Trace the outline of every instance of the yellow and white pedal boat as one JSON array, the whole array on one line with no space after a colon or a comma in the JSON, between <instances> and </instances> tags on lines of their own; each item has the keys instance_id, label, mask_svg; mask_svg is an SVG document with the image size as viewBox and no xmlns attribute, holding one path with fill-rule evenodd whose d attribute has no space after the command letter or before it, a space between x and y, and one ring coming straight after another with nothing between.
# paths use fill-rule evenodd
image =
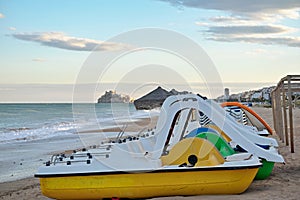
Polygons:
<instances>
[{"instance_id":1,"label":"yellow and white pedal boat","mask_svg":"<svg viewBox=\"0 0 300 200\"><path fill-rule=\"evenodd\" d=\"M42 192L45 196L56 199L97 199L118 197L119 198L147 198L161 196L188 195L215 194L238 194L244 192L252 182L261 164L257 156L252 153L245 153L235 154L224 158L211 142L205 139L197 138L186 138L182 135L194 128L192 123L183 122L185 117L186 109L197 109L209 116L210 110L205 110L205 102L195 96L188 95L185 99L181 97L176 100L173 96L165 101L155 130L143 135L133 137L119 138L117 140L104 143L97 147L76 152L69 155L62 154L53 156L51 160L47 162L45 166L41 166L35 176L39 178ZM271 153L265 151L263 156L273 158ZM209 117L214 121L214 116Z\"/></svg>"},{"instance_id":2,"label":"yellow and white pedal boat","mask_svg":"<svg viewBox=\"0 0 300 200\"><path fill-rule=\"evenodd\" d=\"M99 148L86 151L73 153L69 158L64 155L56 156L54 163L47 163L48 166L40 167L35 176L40 178L41 189L43 194L48 197L56 199L96 199L117 197L122 198L144 198L160 196L185 195L216 194L238 194L244 192L249 186L253 180L261 164L257 157L247 153L243 154L237 154L225 160L211 142L204 139L196 138L187 138L179 142L170 150L168 155L163 156L159 159L153 159L145 153L135 153L130 156L124 156L126 150L125 145L129 144L130 142L124 144L107 146L104 151L99 151ZM137 145L141 142L137 140L131 142ZM120 152L120 156L115 155Z\"/></svg>"}]
</instances>

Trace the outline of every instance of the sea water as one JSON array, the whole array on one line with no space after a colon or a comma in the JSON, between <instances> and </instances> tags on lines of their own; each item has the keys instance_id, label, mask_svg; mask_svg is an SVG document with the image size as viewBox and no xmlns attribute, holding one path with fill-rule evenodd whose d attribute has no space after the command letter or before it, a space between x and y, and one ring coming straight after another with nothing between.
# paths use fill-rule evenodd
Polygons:
<instances>
[{"instance_id":1,"label":"sea water","mask_svg":"<svg viewBox=\"0 0 300 200\"><path fill-rule=\"evenodd\" d=\"M134 120L140 118L146 117L149 113L145 111L137 111L133 104L113 104L102 104L0 104L0 143L23 142L53 137L59 135L67 135L77 133L77 131L81 129L94 127L94 129L106 127L113 124L116 121Z\"/></svg>"},{"instance_id":2,"label":"sea water","mask_svg":"<svg viewBox=\"0 0 300 200\"><path fill-rule=\"evenodd\" d=\"M93 141L99 142L98 129L116 126L117 122L125 122L135 120L142 118L147 118L159 114L159 110L153 111L137 111L133 104L118 104L113 104L0 104L0 182L10 181L28 177L32 177L39 167L50 158L52 154L85 147L81 134ZM119 133L110 133L116 135ZM91 134L87 133L91 130ZM85 133L80 133L81 130Z\"/></svg>"}]
</instances>

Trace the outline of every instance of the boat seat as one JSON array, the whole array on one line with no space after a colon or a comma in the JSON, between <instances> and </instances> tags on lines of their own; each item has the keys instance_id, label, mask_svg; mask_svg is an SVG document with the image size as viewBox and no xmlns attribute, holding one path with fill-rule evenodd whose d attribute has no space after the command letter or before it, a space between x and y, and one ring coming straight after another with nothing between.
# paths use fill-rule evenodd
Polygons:
<instances>
[{"instance_id":1,"label":"boat seat","mask_svg":"<svg viewBox=\"0 0 300 200\"><path fill-rule=\"evenodd\" d=\"M226 161L236 161L249 160L253 155L250 153L239 153L237 154L231 155L227 157L226 156Z\"/></svg>"},{"instance_id":2,"label":"boat seat","mask_svg":"<svg viewBox=\"0 0 300 200\"><path fill-rule=\"evenodd\" d=\"M171 150L169 151L168 155L161 156L162 165L165 166L167 165L192 166L198 167L203 166L214 166L218 165L223 164L225 160L218 150L215 147L212 143L205 139L200 138L196 137L188 138L182 140L173 146ZM191 160L195 160L196 158L196 163L191 163Z\"/></svg>"},{"instance_id":3,"label":"boat seat","mask_svg":"<svg viewBox=\"0 0 300 200\"><path fill-rule=\"evenodd\" d=\"M153 147L155 144L155 138L153 137L149 137L147 138L141 138L138 140L133 141L129 141L125 143L121 144L123 145L123 150L127 151L135 157L145 157L143 156L153 151Z\"/></svg>"},{"instance_id":4,"label":"boat seat","mask_svg":"<svg viewBox=\"0 0 300 200\"><path fill-rule=\"evenodd\" d=\"M271 134L267 131L269 130L264 129L260 131L258 131L258 135L264 136L268 136Z\"/></svg>"}]
</instances>

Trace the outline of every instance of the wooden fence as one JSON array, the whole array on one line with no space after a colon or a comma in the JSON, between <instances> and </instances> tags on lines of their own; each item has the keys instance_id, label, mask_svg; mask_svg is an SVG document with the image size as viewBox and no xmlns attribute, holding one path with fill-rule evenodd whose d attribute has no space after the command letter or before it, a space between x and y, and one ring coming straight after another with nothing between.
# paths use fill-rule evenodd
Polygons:
<instances>
[{"instance_id":1,"label":"wooden fence","mask_svg":"<svg viewBox=\"0 0 300 200\"><path fill-rule=\"evenodd\" d=\"M273 116L274 126L276 133L282 141L286 143L287 146L290 145L291 153L294 153L294 130L293 107L293 102L292 97L294 92L300 92L300 75L288 75L280 80L275 89L271 92Z\"/></svg>"}]
</instances>

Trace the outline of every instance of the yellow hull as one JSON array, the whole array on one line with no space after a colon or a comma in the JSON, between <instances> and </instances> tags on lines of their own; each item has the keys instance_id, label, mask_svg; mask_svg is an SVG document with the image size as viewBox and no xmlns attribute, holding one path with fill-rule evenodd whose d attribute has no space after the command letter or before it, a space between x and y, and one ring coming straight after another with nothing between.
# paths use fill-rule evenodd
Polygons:
<instances>
[{"instance_id":1,"label":"yellow hull","mask_svg":"<svg viewBox=\"0 0 300 200\"><path fill-rule=\"evenodd\" d=\"M253 180L259 168L231 169L214 169L210 170L197 168L199 169L189 169L173 171L171 170L162 171L164 170L142 173L128 173L93 175L83 175L59 177L40 177L41 190L44 195L51 198L60 199L96 199L117 197L122 198L145 198L162 196L185 195L218 194L238 194L244 192L249 186Z\"/></svg>"}]
</instances>

